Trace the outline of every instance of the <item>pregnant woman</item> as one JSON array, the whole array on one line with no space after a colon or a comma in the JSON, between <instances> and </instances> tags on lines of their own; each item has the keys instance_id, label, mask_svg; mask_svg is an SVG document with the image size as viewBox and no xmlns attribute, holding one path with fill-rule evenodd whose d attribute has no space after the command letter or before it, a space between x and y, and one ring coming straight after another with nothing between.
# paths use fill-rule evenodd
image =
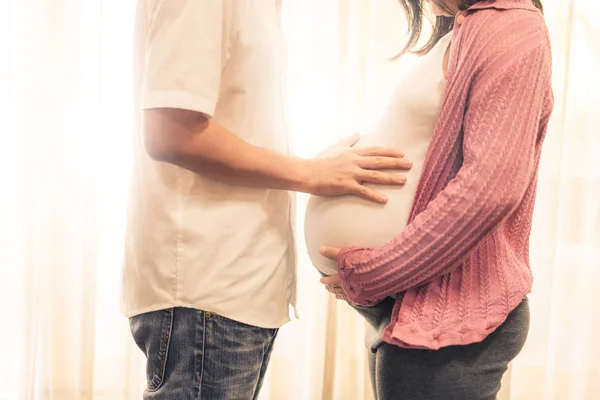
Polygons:
<instances>
[{"instance_id":1,"label":"pregnant woman","mask_svg":"<svg viewBox=\"0 0 600 400\"><path fill-rule=\"evenodd\" d=\"M528 249L540 153L552 107L550 42L538 0L430 0L436 19L435 31L415 66L403 77L380 122L361 139L363 145L381 145L402 148L414 165L403 188L382 188L390 201L382 207L348 197L310 199L304 226L308 251L314 265L328 277L321 279L331 292L353 304L372 326L368 338L371 374L377 399L427 400L495 400L505 370L524 345L529 325L529 310L526 297L532 286ZM423 0L401 0L411 21L411 35L406 50L412 50L420 34Z\"/></svg>"}]
</instances>

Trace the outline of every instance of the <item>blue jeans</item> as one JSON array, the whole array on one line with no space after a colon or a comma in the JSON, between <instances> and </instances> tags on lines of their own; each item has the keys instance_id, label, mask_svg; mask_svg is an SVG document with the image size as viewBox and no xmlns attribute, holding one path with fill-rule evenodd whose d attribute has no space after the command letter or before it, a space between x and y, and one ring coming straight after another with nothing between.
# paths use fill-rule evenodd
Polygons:
<instances>
[{"instance_id":1,"label":"blue jeans","mask_svg":"<svg viewBox=\"0 0 600 400\"><path fill-rule=\"evenodd\" d=\"M198 310L177 307L143 314L130 318L130 326L135 342L147 357L147 388L142 398L150 400L184 400L191 399L214 400L248 400L257 398L270 356L278 329L266 329L248 325L211 313Z\"/></svg>"}]
</instances>

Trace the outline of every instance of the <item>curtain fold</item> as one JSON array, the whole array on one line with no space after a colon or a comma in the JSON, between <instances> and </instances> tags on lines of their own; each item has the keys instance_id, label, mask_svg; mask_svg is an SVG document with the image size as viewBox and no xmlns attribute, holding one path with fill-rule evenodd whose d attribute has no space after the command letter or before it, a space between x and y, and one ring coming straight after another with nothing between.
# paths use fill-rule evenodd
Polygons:
<instances>
[{"instance_id":1,"label":"curtain fold","mask_svg":"<svg viewBox=\"0 0 600 400\"><path fill-rule=\"evenodd\" d=\"M2 48L2 79L0 134L1 184L0 217L1 258L0 300L3 322L0 350L0 399L116 399L139 398L144 381L143 357L129 338L127 320L119 315L118 307L124 221L130 163L131 121L131 33L135 3L131 1L3 1Z\"/></svg>"},{"instance_id":2,"label":"curtain fold","mask_svg":"<svg viewBox=\"0 0 600 400\"><path fill-rule=\"evenodd\" d=\"M132 38L135 4L133 0L24 0L3 2L0 28L0 236L0 400L139 399L145 386L144 358L131 339L127 320L119 314L120 276L131 155L132 103ZM553 42L556 107L544 148L531 244L531 260L536 282L530 300L532 320L528 343L506 375L501 396L502 400L600 400L600 263L600 128L597 120L600 109L600 3L594 0L555 0L544 4ZM283 18L288 48L287 88L288 122L298 155L311 158L329 144L364 127L378 117L401 72L411 64L411 55L396 63L387 60L401 49L406 23L397 0L285 0ZM351 308L327 295L306 255L303 240L303 210L307 197L300 194L298 215L300 320L287 324L279 333L261 398L276 400L372 400L364 343L365 323Z\"/></svg>"}]
</instances>

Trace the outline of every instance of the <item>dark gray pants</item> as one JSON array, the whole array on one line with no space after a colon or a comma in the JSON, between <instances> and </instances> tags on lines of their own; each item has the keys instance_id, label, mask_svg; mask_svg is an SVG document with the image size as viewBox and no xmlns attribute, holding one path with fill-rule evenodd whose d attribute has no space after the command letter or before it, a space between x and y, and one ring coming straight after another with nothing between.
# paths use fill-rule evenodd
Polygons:
<instances>
[{"instance_id":1,"label":"dark gray pants","mask_svg":"<svg viewBox=\"0 0 600 400\"><path fill-rule=\"evenodd\" d=\"M510 314L505 322L482 342L464 346L450 346L436 351L405 349L382 342L379 338L383 330L389 323L394 300L390 298L376 306L368 308L355 307L371 324L367 337L367 345L370 349L369 356L369 364L375 397L379 400L495 400L500 389L502 377L511 361L518 355L524 345L529 327L529 307L527 298Z\"/></svg>"}]
</instances>

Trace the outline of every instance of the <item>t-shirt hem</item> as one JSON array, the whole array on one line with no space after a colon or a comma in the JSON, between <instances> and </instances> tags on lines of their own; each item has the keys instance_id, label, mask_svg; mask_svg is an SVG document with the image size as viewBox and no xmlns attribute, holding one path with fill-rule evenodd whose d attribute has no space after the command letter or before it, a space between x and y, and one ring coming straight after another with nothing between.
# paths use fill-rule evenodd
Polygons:
<instances>
[{"instance_id":1,"label":"t-shirt hem","mask_svg":"<svg viewBox=\"0 0 600 400\"><path fill-rule=\"evenodd\" d=\"M167 302L146 307L136 308L123 313L125 317L130 318L143 314L156 311L177 307L187 308L204 311L211 312L229 319L245 324L267 329L275 329L280 328L288 322L290 322L289 312L286 317L282 318L276 322L268 322L266 323L255 318L250 318L246 315L240 315L237 313L229 313L217 310L214 307L197 305L183 302Z\"/></svg>"}]
</instances>

